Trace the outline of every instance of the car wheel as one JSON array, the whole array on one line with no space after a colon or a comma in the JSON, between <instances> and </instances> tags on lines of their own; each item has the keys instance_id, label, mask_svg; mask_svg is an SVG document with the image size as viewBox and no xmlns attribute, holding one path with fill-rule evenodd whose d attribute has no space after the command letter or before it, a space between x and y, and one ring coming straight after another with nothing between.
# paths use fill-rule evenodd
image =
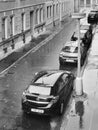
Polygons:
<instances>
[{"instance_id":1,"label":"car wheel","mask_svg":"<svg viewBox=\"0 0 98 130\"><path fill-rule=\"evenodd\" d=\"M60 103L59 110L59 115L62 115L64 110L64 103L62 103L64 102Z\"/></svg>"}]
</instances>

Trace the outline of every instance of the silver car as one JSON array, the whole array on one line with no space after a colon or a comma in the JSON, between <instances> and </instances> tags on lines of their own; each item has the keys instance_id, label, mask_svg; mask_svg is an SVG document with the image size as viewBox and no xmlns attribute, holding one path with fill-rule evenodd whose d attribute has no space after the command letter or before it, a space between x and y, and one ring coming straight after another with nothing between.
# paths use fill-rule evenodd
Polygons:
<instances>
[{"instance_id":1,"label":"silver car","mask_svg":"<svg viewBox=\"0 0 98 130\"><path fill-rule=\"evenodd\" d=\"M59 55L59 61L60 65L64 65L66 63L77 63L78 59L78 40L74 41L71 41L67 42L63 48L62 49ZM81 65L83 65L86 55L86 50L84 46L85 45L81 43L83 42L80 42L80 46L81 56Z\"/></svg>"}]
</instances>

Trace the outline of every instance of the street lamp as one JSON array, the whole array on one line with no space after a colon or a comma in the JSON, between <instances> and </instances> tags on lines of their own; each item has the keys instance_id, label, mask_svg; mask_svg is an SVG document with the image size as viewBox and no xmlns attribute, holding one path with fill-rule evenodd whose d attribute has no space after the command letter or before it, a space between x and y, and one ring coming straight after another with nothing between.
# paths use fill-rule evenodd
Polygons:
<instances>
[{"instance_id":1,"label":"street lamp","mask_svg":"<svg viewBox=\"0 0 98 130\"><path fill-rule=\"evenodd\" d=\"M78 21L78 62L77 75L76 79L75 84L76 95L82 95L83 94L83 90L82 86L83 88L82 84L81 71L81 56L80 43L80 19L84 18L86 15L85 13L74 13L73 15L72 13L72 18L79 20Z\"/></svg>"}]
</instances>

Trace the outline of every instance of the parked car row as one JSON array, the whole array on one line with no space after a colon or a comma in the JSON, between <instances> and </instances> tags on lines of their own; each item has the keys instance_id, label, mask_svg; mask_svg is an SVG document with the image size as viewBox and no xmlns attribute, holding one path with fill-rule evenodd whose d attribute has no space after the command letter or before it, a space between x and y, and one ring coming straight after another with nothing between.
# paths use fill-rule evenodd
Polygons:
<instances>
[{"instance_id":1,"label":"parked car row","mask_svg":"<svg viewBox=\"0 0 98 130\"><path fill-rule=\"evenodd\" d=\"M73 33L71 37L70 41L66 42L64 46L61 50L60 54L59 55L59 62L60 66L61 66L68 63L73 63L77 64L78 58L78 38L79 34L77 28ZM80 49L81 61L80 59L81 66L83 65L87 55L87 52L91 45L94 32L93 29L94 31L94 25L92 24L87 23L87 20L86 18L86 22L85 22L81 24L80 25ZM89 15L88 16L89 18Z\"/></svg>"},{"instance_id":2,"label":"parked car row","mask_svg":"<svg viewBox=\"0 0 98 130\"><path fill-rule=\"evenodd\" d=\"M42 70L44 71L37 72L32 78L32 80L25 90L22 95L22 102L21 100L22 108L23 112L28 113L33 113L43 115L53 115L54 113L58 113L60 116L64 111L64 107L68 98L72 91L73 90L74 82L75 77L73 73L65 70ZM93 36L93 27L92 23L97 23L98 19L97 14L97 12L91 11L89 15L88 16L88 20L87 18L88 23L81 24L80 29L80 44L81 62L81 66L83 65L87 54L88 49L90 48ZM66 42L61 51L59 55L59 61L60 65L63 65L67 63L73 63L77 64L78 58L78 30L75 30L72 35L70 41Z\"/></svg>"},{"instance_id":3,"label":"parked car row","mask_svg":"<svg viewBox=\"0 0 98 130\"><path fill-rule=\"evenodd\" d=\"M78 40L74 41L71 41L66 43L64 47L62 49L59 56L59 60L60 66L65 64L68 63L76 63L77 65L78 57ZM83 65L86 55L86 50L87 52L86 47L83 46L85 45L81 42L80 48L81 52L81 65Z\"/></svg>"}]
</instances>

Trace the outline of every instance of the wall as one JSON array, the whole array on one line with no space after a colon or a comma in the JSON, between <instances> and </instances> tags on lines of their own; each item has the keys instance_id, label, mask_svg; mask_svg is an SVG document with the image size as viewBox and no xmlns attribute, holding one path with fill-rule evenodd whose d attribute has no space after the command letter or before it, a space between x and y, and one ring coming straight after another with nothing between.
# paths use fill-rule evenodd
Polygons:
<instances>
[{"instance_id":1,"label":"wall","mask_svg":"<svg viewBox=\"0 0 98 130\"><path fill-rule=\"evenodd\" d=\"M7 53L11 53L12 52L16 49L17 45L21 47L23 45L30 41L32 38L32 37L40 35L40 33L44 32L46 29L50 29L51 25L52 27L54 22L54 24L57 24L64 19L69 16L70 16L70 14L74 12L74 1L72 0L55 0L51 1L51 0L48 1L42 0L39 2L39 0L35 1L27 0L21 0L21 3L19 0L14 2L10 1L9 4L7 0L5 3L0 1L1 10L0 13L0 54L2 50L4 54L7 55ZM4 10L5 7L8 10ZM8 4L8 9L7 7ZM11 46L13 45L14 47ZM34 4L35 3L37 4ZM2 5L4 6L1 6ZM15 8L12 8L13 7Z\"/></svg>"}]
</instances>

